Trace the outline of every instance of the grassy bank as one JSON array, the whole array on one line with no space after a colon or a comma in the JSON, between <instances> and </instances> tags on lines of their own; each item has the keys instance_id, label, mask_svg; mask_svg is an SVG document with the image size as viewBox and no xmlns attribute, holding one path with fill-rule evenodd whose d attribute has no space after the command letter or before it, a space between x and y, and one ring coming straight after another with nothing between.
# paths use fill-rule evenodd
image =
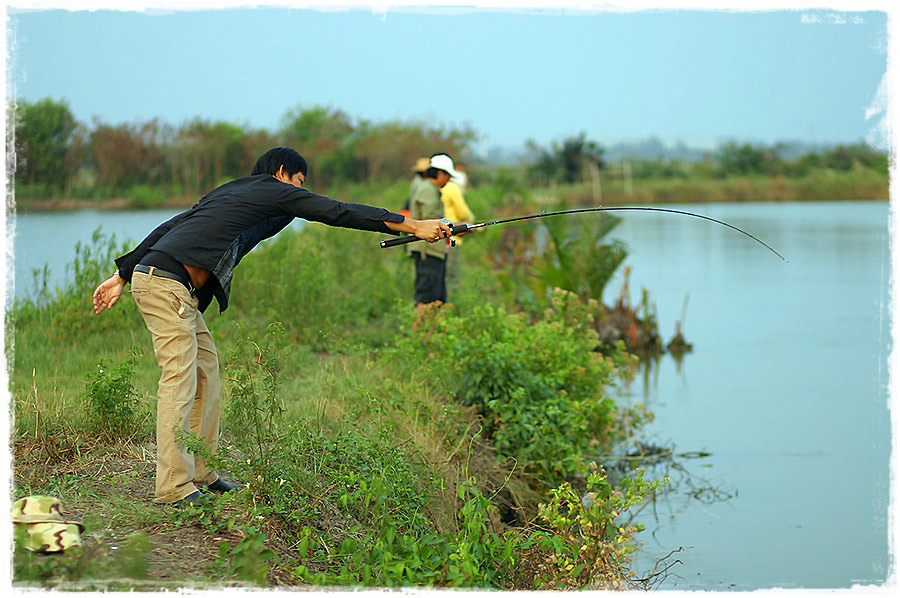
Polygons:
<instances>
[{"instance_id":1,"label":"grassy bank","mask_svg":"<svg viewBox=\"0 0 900 598\"><path fill-rule=\"evenodd\" d=\"M245 258L236 275L229 313L206 315L217 342L225 385L222 450L209 458L245 489L179 510L153 505L155 367L149 337L129 296L100 318L90 313L90 293L120 250L101 237L77 256L74 284L31 303L19 303L7 314L13 407L14 497L39 494L60 498L68 515L85 523L82 550L52 557L16 550L13 578L17 584L92 589L149 589L251 585L287 587L330 586L398 586L533 589L647 587L653 576L629 569L639 529L629 523L628 510L656 490L635 470L613 484L604 473L605 463L586 460L583 455L613 454L650 417L640 406L616 404L608 391L630 372L634 359L619 347L601 344L590 323L595 314L576 294L557 291L525 308L516 281L496 276L486 256L496 252L489 237L463 254L464 285L451 305L418 319L411 308L412 269L403 252L372 251L376 236L315 225L298 232L286 231ZM473 198L479 209L493 209L493 201L515 201L513 189ZM205 448L186 438L197 453Z\"/></svg>"},{"instance_id":2,"label":"grassy bank","mask_svg":"<svg viewBox=\"0 0 900 598\"><path fill-rule=\"evenodd\" d=\"M725 178L688 178L648 179L627 183L622 178L606 180L599 188L586 184L564 186L556 189L556 193L564 198L568 203L583 204L601 203L605 205L646 205L672 203L771 202L851 200L889 200L889 177L868 169L858 168L851 171L818 170L801 177L736 176Z\"/></svg>"}]
</instances>

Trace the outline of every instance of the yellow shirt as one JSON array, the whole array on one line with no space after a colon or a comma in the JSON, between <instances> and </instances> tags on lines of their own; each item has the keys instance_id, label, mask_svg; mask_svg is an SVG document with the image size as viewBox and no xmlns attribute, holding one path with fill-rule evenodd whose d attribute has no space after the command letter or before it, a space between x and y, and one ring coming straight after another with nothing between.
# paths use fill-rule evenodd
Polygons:
<instances>
[{"instance_id":1,"label":"yellow shirt","mask_svg":"<svg viewBox=\"0 0 900 598\"><path fill-rule=\"evenodd\" d=\"M466 203L459 185L452 181L448 181L441 190L440 197L444 207L444 217L454 223L463 222L474 223L474 216ZM457 244L461 240L456 237Z\"/></svg>"}]
</instances>

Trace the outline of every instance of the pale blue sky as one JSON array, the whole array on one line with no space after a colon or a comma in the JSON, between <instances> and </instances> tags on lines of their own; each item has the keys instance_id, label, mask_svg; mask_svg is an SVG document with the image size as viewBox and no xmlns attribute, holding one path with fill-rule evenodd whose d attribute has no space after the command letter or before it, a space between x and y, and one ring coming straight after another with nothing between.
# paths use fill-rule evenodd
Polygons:
<instances>
[{"instance_id":1,"label":"pale blue sky","mask_svg":"<svg viewBox=\"0 0 900 598\"><path fill-rule=\"evenodd\" d=\"M196 116L275 130L280 118L294 106L324 105L342 109L354 118L427 120L446 125L469 124L483 135L483 146L522 147L528 138L543 144L583 131L604 145L651 136L703 146L730 139L767 143L798 140L822 143L856 142L874 135L882 114L869 115L887 67L887 14L879 11L775 10L760 12L695 11L581 12L470 9L452 10L397 8L380 14L364 8L341 12L262 8L147 13L106 11L8 10L11 35L8 48L14 94L31 101L46 97L67 100L77 119L88 124L95 115L107 123L145 121L157 116L174 125Z\"/></svg>"}]
</instances>

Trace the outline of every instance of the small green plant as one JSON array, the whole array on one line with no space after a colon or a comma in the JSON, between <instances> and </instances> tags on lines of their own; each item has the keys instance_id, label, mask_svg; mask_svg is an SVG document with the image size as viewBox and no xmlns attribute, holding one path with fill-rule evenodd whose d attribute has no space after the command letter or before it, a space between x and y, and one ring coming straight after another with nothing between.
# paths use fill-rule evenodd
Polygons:
<instances>
[{"instance_id":1,"label":"small green plant","mask_svg":"<svg viewBox=\"0 0 900 598\"><path fill-rule=\"evenodd\" d=\"M537 532L531 538L544 553L535 578L535 589L627 589L625 585L633 576L629 569L631 558L637 547L632 539L644 526L619 523L630 508L641 503L646 495L655 491L660 482L645 483L642 470L636 470L633 477L623 478L618 488L614 488L603 471L593 466L587 482L587 492L581 497L567 481L550 492L550 501L540 506L539 513L542 523L550 529Z\"/></svg>"},{"instance_id":2,"label":"small green plant","mask_svg":"<svg viewBox=\"0 0 900 598\"><path fill-rule=\"evenodd\" d=\"M547 301L553 289L558 288L577 293L585 302L589 299L601 301L605 287L627 256L627 251L620 242L603 243L604 239L622 220L605 212L588 217L576 218L577 228L573 231L567 218L551 218L539 224L547 231L549 237L545 247L532 259L529 284L536 296L542 301Z\"/></svg>"},{"instance_id":3,"label":"small green plant","mask_svg":"<svg viewBox=\"0 0 900 598\"><path fill-rule=\"evenodd\" d=\"M108 440L117 440L133 438L141 433L141 425L148 415L141 403L139 394L133 386L132 381L138 349L136 347L124 361L115 366L111 367L102 361L97 365L97 369L89 378L82 396L86 404L87 424L89 430L95 434Z\"/></svg>"},{"instance_id":4,"label":"small green plant","mask_svg":"<svg viewBox=\"0 0 900 598\"><path fill-rule=\"evenodd\" d=\"M147 556L151 551L151 544L147 533L136 533L129 536L125 544L119 548L111 564L111 569L118 573L118 577L135 580L147 580L149 565Z\"/></svg>"},{"instance_id":5,"label":"small green plant","mask_svg":"<svg viewBox=\"0 0 900 598\"><path fill-rule=\"evenodd\" d=\"M282 350L278 345L285 328L278 322L269 324L262 345L252 340L243 326L239 326L241 337L226 368L227 379L231 385L230 397L225 410L228 426L237 446L252 462L252 467L268 480L271 470L271 455L277 440L284 406L277 393Z\"/></svg>"},{"instance_id":6,"label":"small green plant","mask_svg":"<svg viewBox=\"0 0 900 598\"><path fill-rule=\"evenodd\" d=\"M374 527L367 531L361 527L354 528L334 549L314 548L315 533L309 528L305 529L299 545L303 563L293 571L298 580L318 585L385 587L413 586L471 588L513 588L512 573L516 563L516 552L521 537L518 531L511 530L501 535L493 531L488 511L492 508L491 501L477 489L474 478L470 478L458 486L457 496L463 503L458 513L458 529L454 532L403 533L382 501L377 496L370 506L377 514Z\"/></svg>"},{"instance_id":7,"label":"small green plant","mask_svg":"<svg viewBox=\"0 0 900 598\"><path fill-rule=\"evenodd\" d=\"M261 587L266 585L271 563L276 559L276 553L270 548L266 546L267 535L252 526L242 527L243 537L232 547L226 542L220 543L220 563L226 564L228 574L242 580L251 582Z\"/></svg>"}]
</instances>

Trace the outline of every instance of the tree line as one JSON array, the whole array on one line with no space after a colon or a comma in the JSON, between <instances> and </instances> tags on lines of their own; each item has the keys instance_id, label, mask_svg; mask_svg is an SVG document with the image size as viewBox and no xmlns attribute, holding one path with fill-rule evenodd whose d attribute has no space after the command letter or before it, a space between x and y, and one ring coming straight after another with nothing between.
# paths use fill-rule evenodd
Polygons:
<instances>
[{"instance_id":1,"label":"tree line","mask_svg":"<svg viewBox=\"0 0 900 598\"><path fill-rule=\"evenodd\" d=\"M281 118L277 130L271 131L197 117L177 126L155 119L146 122L110 124L95 117L89 125L76 121L66 101L46 98L35 102L17 100L11 107L10 122L14 125L15 183L31 187L32 193L79 198L122 194L137 186L164 188L170 195L199 195L227 180L247 175L258 156L271 147L284 145L297 148L306 156L318 187L340 182L370 182L408 177L416 158L440 150L461 158L477 136L473 128L437 126L422 122L393 120L379 123L353 118L341 110L321 106L292 108Z\"/></svg>"},{"instance_id":2,"label":"tree line","mask_svg":"<svg viewBox=\"0 0 900 598\"><path fill-rule=\"evenodd\" d=\"M133 193L136 188L151 187L169 196L197 196L228 180L247 174L259 155L273 146L286 145L299 149L308 159L315 186L321 189L337 184L393 181L410 176L410 167L418 157L441 150L466 161L479 134L471 127L445 127L424 122L393 120L379 123L353 118L342 110L329 107L296 107L284 113L275 132L197 117L177 126L155 119L146 122L110 124L95 117L89 125L76 121L66 101L46 98L35 102L18 100L11 106L10 119L14 126L16 191L30 197L98 198ZM802 177L816 170L848 171L867 168L886 176L889 168L888 155L861 142L836 146L791 157L785 144L764 145L731 141L695 161L665 159L628 161L629 175L635 179L729 178L737 176ZM543 146L529 140L521 166L527 167L526 181L538 185L596 180L611 167L602 145L583 132Z\"/></svg>"},{"instance_id":3,"label":"tree line","mask_svg":"<svg viewBox=\"0 0 900 598\"><path fill-rule=\"evenodd\" d=\"M817 151L808 151L798 156L788 157L789 145L780 142L770 145L730 141L719 145L715 151L708 152L701 160L691 161L659 158L655 160L644 159L628 160L620 159L616 167L618 171L623 162L628 162L633 179L680 179L694 178L721 179L738 176L799 177L805 176L818 169L846 172L856 168L869 169L886 176L889 170L888 155L862 142L838 145ZM583 132L543 147L530 140L527 146L531 182L536 184L573 183L585 180L610 166L602 146Z\"/></svg>"}]
</instances>

